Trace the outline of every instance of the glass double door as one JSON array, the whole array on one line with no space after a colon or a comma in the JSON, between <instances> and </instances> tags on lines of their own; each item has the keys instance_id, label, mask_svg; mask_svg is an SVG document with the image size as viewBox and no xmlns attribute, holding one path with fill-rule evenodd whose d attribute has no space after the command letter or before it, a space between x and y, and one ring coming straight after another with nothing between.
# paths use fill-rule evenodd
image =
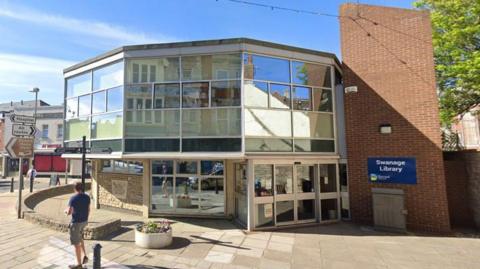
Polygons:
<instances>
[{"instance_id":1,"label":"glass double door","mask_svg":"<svg viewBox=\"0 0 480 269\"><path fill-rule=\"evenodd\" d=\"M316 217L315 212L315 186L314 165L275 165L274 172L274 203L275 221L276 225L282 225L303 222L315 221Z\"/></svg>"}]
</instances>

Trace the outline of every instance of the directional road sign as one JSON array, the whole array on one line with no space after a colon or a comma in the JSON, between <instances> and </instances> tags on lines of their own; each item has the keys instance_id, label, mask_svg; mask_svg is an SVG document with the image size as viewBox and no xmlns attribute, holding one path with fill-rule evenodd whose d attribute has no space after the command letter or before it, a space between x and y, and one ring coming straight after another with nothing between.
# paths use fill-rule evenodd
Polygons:
<instances>
[{"instance_id":1,"label":"directional road sign","mask_svg":"<svg viewBox=\"0 0 480 269\"><path fill-rule=\"evenodd\" d=\"M33 151L34 139L32 138L22 138L12 137L7 144L5 148L8 154L9 154L11 158L29 158L33 157Z\"/></svg>"},{"instance_id":2,"label":"directional road sign","mask_svg":"<svg viewBox=\"0 0 480 269\"><path fill-rule=\"evenodd\" d=\"M16 137L33 137L36 131L36 129L35 127L31 125L13 124L12 127L12 135Z\"/></svg>"},{"instance_id":3,"label":"directional road sign","mask_svg":"<svg viewBox=\"0 0 480 269\"><path fill-rule=\"evenodd\" d=\"M11 119L12 123L20 123L34 125L35 123L35 119L33 116L29 116L13 114L10 117L10 121Z\"/></svg>"}]
</instances>

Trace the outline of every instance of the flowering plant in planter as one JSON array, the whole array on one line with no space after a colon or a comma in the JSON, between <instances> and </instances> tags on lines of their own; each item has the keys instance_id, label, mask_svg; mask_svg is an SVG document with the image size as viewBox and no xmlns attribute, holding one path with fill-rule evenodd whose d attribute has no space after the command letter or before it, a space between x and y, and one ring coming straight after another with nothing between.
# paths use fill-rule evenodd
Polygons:
<instances>
[{"instance_id":1,"label":"flowering plant in planter","mask_svg":"<svg viewBox=\"0 0 480 269\"><path fill-rule=\"evenodd\" d=\"M152 221L146 222L147 223L138 224L136 228L138 232L149 233L163 233L167 232L171 229L169 221L162 219L159 224Z\"/></svg>"}]
</instances>

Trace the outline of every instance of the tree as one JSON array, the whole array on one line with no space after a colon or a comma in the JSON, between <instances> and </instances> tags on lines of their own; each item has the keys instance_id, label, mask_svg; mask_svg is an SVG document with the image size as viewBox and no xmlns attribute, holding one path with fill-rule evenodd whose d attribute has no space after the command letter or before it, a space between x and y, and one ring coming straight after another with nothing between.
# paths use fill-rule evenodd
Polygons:
<instances>
[{"instance_id":1,"label":"tree","mask_svg":"<svg viewBox=\"0 0 480 269\"><path fill-rule=\"evenodd\" d=\"M480 105L480 0L418 0L414 3L417 8L430 10L433 30L433 41L437 80L439 91L441 120L446 126L450 125L455 116L464 114L474 107Z\"/></svg>"}]
</instances>

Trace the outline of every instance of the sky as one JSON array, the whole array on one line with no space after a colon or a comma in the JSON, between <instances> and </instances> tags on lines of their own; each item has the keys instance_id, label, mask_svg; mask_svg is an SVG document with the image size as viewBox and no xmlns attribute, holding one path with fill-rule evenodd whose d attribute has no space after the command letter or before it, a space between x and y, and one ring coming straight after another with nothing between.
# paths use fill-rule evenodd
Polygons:
<instances>
[{"instance_id":1,"label":"sky","mask_svg":"<svg viewBox=\"0 0 480 269\"><path fill-rule=\"evenodd\" d=\"M124 45L245 37L335 53L341 59L340 48L339 23L337 18L304 14L234 3L228 0L88 0L84 1L36 0L12 1L0 0L0 103L34 99L33 93L28 92L34 87L40 88L39 98L51 104L61 104L63 100L63 69L79 62ZM338 14L339 6L348 0L249 0L258 3L314 11L331 14ZM359 3L407 8L412 8L412 0L361 0Z\"/></svg>"}]
</instances>

